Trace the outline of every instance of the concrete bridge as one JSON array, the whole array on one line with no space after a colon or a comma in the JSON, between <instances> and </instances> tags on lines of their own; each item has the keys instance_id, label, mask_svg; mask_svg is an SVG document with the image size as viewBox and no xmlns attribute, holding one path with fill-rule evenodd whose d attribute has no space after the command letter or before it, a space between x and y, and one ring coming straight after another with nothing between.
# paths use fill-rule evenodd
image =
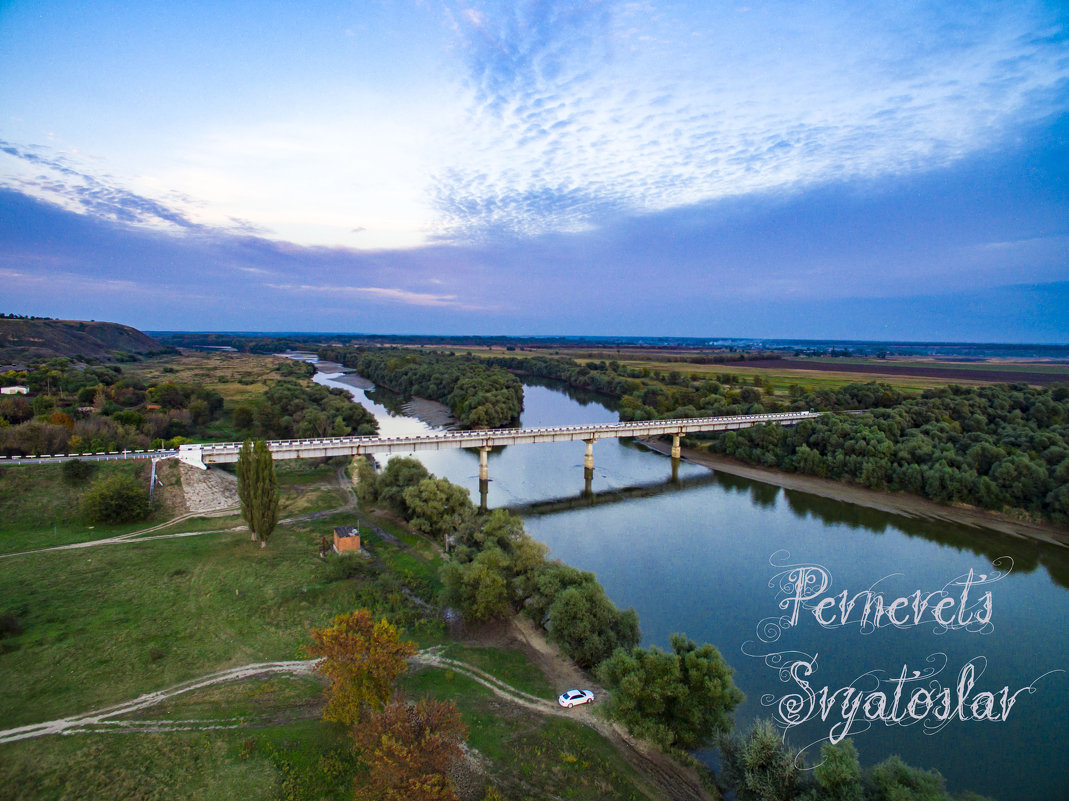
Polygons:
<instances>
[{"instance_id":1,"label":"concrete bridge","mask_svg":"<svg viewBox=\"0 0 1069 801\"><path fill-rule=\"evenodd\" d=\"M274 459L322 458L342 455L389 454L460 448L480 450L480 480L484 487L489 478L488 456L491 449L499 446L553 442L582 441L586 443L585 466L588 479L594 470L593 447L598 439L672 436L671 457L680 458L680 437L691 433L736 430L764 424L791 425L818 417L820 412L799 412L611 423L555 427L440 431L394 438L372 437L347 437L267 441ZM53 455L0 457L0 465L51 463L77 459L97 461L176 458L194 467L206 469L209 464L237 463L242 442L181 445L178 450L145 450Z\"/></svg>"},{"instance_id":2,"label":"concrete bridge","mask_svg":"<svg viewBox=\"0 0 1069 801\"><path fill-rule=\"evenodd\" d=\"M480 453L480 480L488 481L488 455L491 449L499 446L553 442L582 441L586 443L584 466L588 471L593 469L593 445L599 439L630 437L672 436L671 457L680 458L680 436L692 433L741 429L764 424L790 425L817 417L819 413L807 411L736 416L611 423L557 427L443 431L394 438L370 437L347 437L267 441L274 459L315 458L372 454L389 454L460 448L478 449ZM204 469L210 464L233 463L238 460L241 442L181 445L177 457L189 465Z\"/></svg>"}]
</instances>

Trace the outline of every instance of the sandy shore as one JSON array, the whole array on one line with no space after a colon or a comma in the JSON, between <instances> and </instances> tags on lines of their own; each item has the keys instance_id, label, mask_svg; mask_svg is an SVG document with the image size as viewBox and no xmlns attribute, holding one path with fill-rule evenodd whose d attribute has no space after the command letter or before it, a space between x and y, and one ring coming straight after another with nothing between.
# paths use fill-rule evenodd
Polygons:
<instances>
[{"instance_id":1,"label":"sandy shore","mask_svg":"<svg viewBox=\"0 0 1069 801\"><path fill-rule=\"evenodd\" d=\"M436 427L449 428L455 427L457 422L446 405L436 401L418 397L412 397L402 407L406 415L414 417L428 424Z\"/></svg>"},{"instance_id":2,"label":"sandy shore","mask_svg":"<svg viewBox=\"0 0 1069 801\"><path fill-rule=\"evenodd\" d=\"M374 388L374 383L362 377L355 373L345 373L345 374L332 377L331 380L351 386L358 389L369 390ZM320 372L328 374L332 371L320 369Z\"/></svg>"},{"instance_id":3,"label":"sandy shore","mask_svg":"<svg viewBox=\"0 0 1069 801\"><path fill-rule=\"evenodd\" d=\"M684 460L720 471L785 488L909 517L963 524L984 528L1019 537L1037 540L1069 548L1069 530L1051 525L1021 521L1006 515L964 505L949 506L905 493L872 490L843 482L744 464L728 457L683 447L682 454ZM660 453L668 454L670 450L669 442L653 439L642 439L643 444Z\"/></svg>"},{"instance_id":4,"label":"sandy shore","mask_svg":"<svg viewBox=\"0 0 1069 801\"><path fill-rule=\"evenodd\" d=\"M347 371L351 369L344 366L336 362L324 361L315 362L315 366L319 372L328 373L337 373Z\"/></svg>"},{"instance_id":5,"label":"sandy shore","mask_svg":"<svg viewBox=\"0 0 1069 801\"><path fill-rule=\"evenodd\" d=\"M406 415L416 418L432 426L444 428L452 428L458 424L446 405L436 401L414 396L403 404L403 410ZM367 390L374 388L373 382L355 373L347 373L331 379L360 389Z\"/></svg>"}]
</instances>

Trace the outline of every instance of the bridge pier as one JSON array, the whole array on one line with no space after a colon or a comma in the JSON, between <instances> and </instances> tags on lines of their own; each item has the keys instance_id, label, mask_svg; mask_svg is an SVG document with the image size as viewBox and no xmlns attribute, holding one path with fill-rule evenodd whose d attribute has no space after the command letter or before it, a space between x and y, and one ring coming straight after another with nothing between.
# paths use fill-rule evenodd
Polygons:
<instances>
[{"instance_id":1,"label":"bridge pier","mask_svg":"<svg viewBox=\"0 0 1069 801\"><path fill-rule=\"evenodd\" d=\"M672 459L681 459L681 449L680 445L681 435L677 433L672 435L673 439L672 440L671 452L670 454Z\"/></svg>"},{"instance_id":2,"label":"bridge pier","mask_svg":"<svg viewBox=\"0 0 1069 801\"><path fill-rule=\"evenodd\" d=\"M594 466L593 451L593 446L596 439L585 440L586 446L584 461L584 469L592 471Z\"/></svg>"},{"instance_id":3,"label":"bridge pier","mask_svg":"<svg viewBox=\"0 0 1069 801\"><path fill-rule=\"evenodd\" d=\"M488 456L490 449L489 447L482 447L479 449L480 457L480 462L479 477L481 482L489 480L488 467Z\"/></svg>"}]
</instances>

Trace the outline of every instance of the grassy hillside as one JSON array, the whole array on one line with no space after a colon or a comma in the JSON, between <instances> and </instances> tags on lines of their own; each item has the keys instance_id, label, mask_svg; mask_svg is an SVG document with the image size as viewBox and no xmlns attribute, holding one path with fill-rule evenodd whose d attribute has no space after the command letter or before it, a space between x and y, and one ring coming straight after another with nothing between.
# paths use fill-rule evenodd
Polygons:
<instances>
[{"instance_id":1,"label":"grassy hillside","mask_svg":"<svg viewBox=\"0 0 1069 801\"><path fill-rule=\"evenodd\" d=\"M116 352L141 353L158 352L166 348L163 344L134 328L116 323L90 321L10 319L0 319L0 364L57 356L77 356L108 360Z\"/></svg>"}]
</instances>

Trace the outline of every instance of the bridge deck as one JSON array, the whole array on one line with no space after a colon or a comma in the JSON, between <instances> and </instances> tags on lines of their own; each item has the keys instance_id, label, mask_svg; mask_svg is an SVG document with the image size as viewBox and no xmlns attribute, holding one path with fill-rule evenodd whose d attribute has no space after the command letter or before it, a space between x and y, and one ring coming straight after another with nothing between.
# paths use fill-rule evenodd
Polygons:
<instances>
[{"instance_id":1,"label":"bridge deck","mask_svg":"<svg viewBox=\"0 0 1069 801\"><path fill-rule=\"evenodd\" d=\"M348 437L269 441L268 445L274 458L283 459L383 453L387 454L459 448L489 448L508 445L572 441L590 442L610 438L679 435L708 431L735 430L763 424L791 425L820 415L814 412L789 412L752 415L611 423L555 427L446 431L392 438L372 437ZM237 461L241 443L216 443L199 445L182 445L179 450L179 458L191 464L229 463Z\"/></svg>"},{"instance_id":2,"label":"bridge deck","mask_svg":"<svg viewBox=\"0 0 1069 801\"><path fill-rule=\"evenodd\" d=\"M815 412L800 412L611 423L554 427L442 431L410 436L387 438L373 436L299 439L269 441L268 445L275 459L312 458L345 455L408 453L416 451L461 448L490 448L507 445L573 441L592 443L600 439L673 435L713 431L734 430L765 424L791 425L820 415ZM211 463L232 463L237 462L242 442L181 445L178 450L103 452L88 454L59 454L43 456L0 457L0 465L44 463L75 459L102 460L178 458L186 463L202 468Z\"/></svg>"}]
</instances>

